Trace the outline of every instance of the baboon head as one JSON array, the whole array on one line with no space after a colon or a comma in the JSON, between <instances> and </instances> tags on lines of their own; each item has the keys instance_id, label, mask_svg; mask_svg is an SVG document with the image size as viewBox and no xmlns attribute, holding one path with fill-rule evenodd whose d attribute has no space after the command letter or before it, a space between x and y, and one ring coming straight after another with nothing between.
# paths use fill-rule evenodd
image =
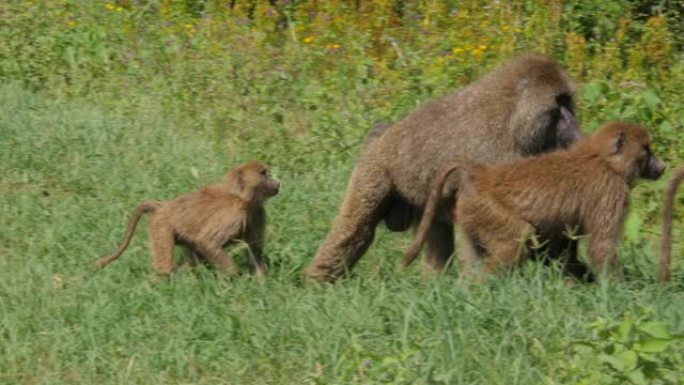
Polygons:
<instances>
[{"instance_id":1,"label":"baboon head","mask_svg":"<svg viewBox=\"0 0 684 385\"><path fill-rule=\"evenodd\" d=\"M595 137L603 148L602 154L615 171L625 176L629 183L639 178L654 180L659 178L665 170L665 164L653 155L650 148L651 139L646 129L638 125L621 122L612 122L601 127Z\"/></svg>"},{"instance_id":2,"label":"baboon head","mask_svg":"<svg viewBox=\"0 0 684 385\"><path fill-rule=\"evenodd\" d=\"M509 124L512 136L522 152L530 155L568 147L580 139L581 135L573 101L575 86L559 64L548 58L541 56L526 56L524 66L513 61L510 65L510 71L514 72L506 78L517 79L513 86L516 101Z\"/></svg>"},{"instance_id":3,"label":"baboon head","mask_svg":"<svg viewBox=\"0 0 684 385\"><path fill-rule=\"evenodd\" d=\"M251 161L238 166L226 176L226 182L237 190L239 194L247 200L259 202L276 195L279 190L280 183L270 175L268 168L262 163L258 161Z\"/></svg>"}]
</instances>

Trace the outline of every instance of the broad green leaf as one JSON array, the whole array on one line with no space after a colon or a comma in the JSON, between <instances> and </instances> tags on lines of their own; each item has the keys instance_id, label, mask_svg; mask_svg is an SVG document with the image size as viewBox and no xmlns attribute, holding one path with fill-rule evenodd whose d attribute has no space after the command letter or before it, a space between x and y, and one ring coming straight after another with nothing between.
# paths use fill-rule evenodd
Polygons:
<instances>
[{"instance_id":1,"label":"broad green leaf","mask_svg":"<svg viewBox=\"0 0 684 385\"><path fill-rule=\"evenodd\" d=\"M634 384L639 385L648 385L648 383L645 377L643 372L639 369L634 369L636 370L631 371L628 373L626 375L630 381Z\"/></svg>"},{"instance_id":2,"label":"broad green leaf","mask_svg":"<svg viewBox=\"0 0 684 385\"><path fill-rule=\"evenodd\" d=\"M635 327L640 331L660 339L668 339L671 337L669 332L663 323L656 321L649 321Z\"/></svg>"},{"instance_id":3,"label":"broad green leaf","mask_svg":"<svg viewBox=\"0 0 684 385\"><path fill-rule=\"evenodd\" d=\"M607 364L613 368L614 369L620 372L624 372L625 370L625 366L622 360L613 355L604 354L600 354L598 357L599 361L603 363Z\"/></svg>"},{"instance_id":4,"label":"broad green leaf","mask_svg":"<svg viewBox=\"0 0 684 385\"><path fill-rule=\"evenodd\" d=\"M637 242L640 238L640 232L643 222L641 216L635 211L631 211L628 215L625 221L623 234L625 239L630 242Z\"/></svg>"},{"instance_id":5,"label":"broad green leaf","mask_svg":"<svg viewBox=\"0 0 684 385\"><path fill-rule=\"evenodd\" d=\"M667 120L664 120L659 126L659 131L663 134L668 134L672 133L673 129L673 126L671 122Z\"/></svg>"},{"instance_id":6,"label":"broad green leaf","mask_svg":"<svg viewBox=\"0 0 684 385\"><path fill-rule=\"evenodd\" d=\"M660 98L658 96L653 90L649 89L642 94L643 100L649 111L653 112L657 111L660 102Z\"/></svg>"},{"instance_id":7,"label":"broad green leaf","mask_svg":"<svg viewBox=\"0 0 684 385\"><path fill-rule=\"evenodd\" d=\"M638 355L635 351L631 350L627 350L616 355L615 357L622 362L623 367L625 372L634 370L636 368L638 359Z\"/></svg>"},{"instance_id":8,"label":"broad green leaf","mask_svg":"<svg viewBox=\"0 0 684 385\"><path fill-rule=\"evenodd\" d=\"M657 353L662 352L667 349L667 348L672 341L673 340L669 339L651 338L653 339L648 339L641 342L638 350L641 352L652 353Z\"/></svg>"},{"instance_id":9,"label":"broad green leaf","mask_svg":"<svg viewBox=\"0 0 684 385\"><path fill-rule=\"evenodd\" d=\"M604 82L598 81L594 81L587 83L582 89L582 93L581 93L583 100L591 104L596 103L599 99L606 91L606 86Z\"/></svg>"}]
</instances>

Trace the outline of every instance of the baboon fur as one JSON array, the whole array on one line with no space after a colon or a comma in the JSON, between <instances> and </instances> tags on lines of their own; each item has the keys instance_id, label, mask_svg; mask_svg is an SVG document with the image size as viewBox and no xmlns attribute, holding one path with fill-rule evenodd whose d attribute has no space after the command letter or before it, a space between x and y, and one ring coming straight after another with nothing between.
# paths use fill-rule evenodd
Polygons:
<instances>
[{"instance_id":1,"label":"baboon fur","mask_svg":"<svg viewBox=\"0 0 684 385\"><path fill-rule=\"evenodd\" d=\"M266 199L276 195L279 189L279 182L271 177L265 165L257 161L252 161L237 166L226 175L222 183L208 186L197 191L186 194L169 201L144 201L137 207L130 221L123 242L113 254L98 260L95 266L102 268L120 256L128 245L141 216L146 213L152 213L149 223L149 238L154 267L158 272L168 274L176 268L173 253L174 245L181 245L185 250L185 261L191 264L198 262L214 264L218 269L234 274L239 273L239 268L224 250L227 245L240 239L248 245L251 262L256 275L262 278L265 274L263 248L266 220L264 205Z\"/></svg>"},{"instance_id":2,"label":"baboon fur","mask_svg":"<svg viewBox=\"0 0 684 385\"><path fill-rule=\"evenodd\" d=\"M462 249L459 255L465 275L484 271L490 273L517 266L525 258L528 247L546 241L551 235L561 233L565 229L576 229L577 234L588 236L588 253L590 269L595 274L607 272L611 276L622 277L622 268L617 258L616 247L621 235L623 221L627 212L631 187L638 178L658 179L662 174L666 166L650 152L651 137L643 127L631 123L613 122L603 126L592 136L583 139L568 149L489 166L463 159L445 165L438 173L431 188L430 196L413 245L403 259L407 266L417 255L428 234L429 225L436 212L437 202L444 191L459 191L454 215L458 220Z\"/></svg>"},{"instance_id":3,"label":"baboon fur","mask_svg":"<svg viewBox=\"0 0 684 385\"><path fill-rule=\"evenodd\" d=\"M428 195L428 185L440 165L457 155L468 157L488 165L569 146L581 137L572 101L574 86L559 64L548 57L537 55L523 55L512 60L477 82L437 100L426 103L392 126L378 125L373 129L353 171L339 212L328 234L305 273L308 278L319 281L333 281L352 268L371 243L377 223L384 219L390 230L405 231L419 218ZM427 234L428 251L427 266L437 272L443 269L454 248L453 225L450 213L454 203L452 197L440 201L439 211ZM561 251L574 246L570 244L550 245L550 250Z\"/></svg>"},{"instance_id":4,"label":"baboon fur","mask_svg":"<svg viewBox=\"0 0 684 385\"><path fill-rule=\"evenodd\" d=\"M674 170L671 178L667 186L664 196L663 221L662 226L661 253L661 257L658 269L657 278L659 282L668 282L671 278L672 228L674 204L675 195L678 187L684 178L684 165L680 165Z\"/></svg>"}]
</instances>

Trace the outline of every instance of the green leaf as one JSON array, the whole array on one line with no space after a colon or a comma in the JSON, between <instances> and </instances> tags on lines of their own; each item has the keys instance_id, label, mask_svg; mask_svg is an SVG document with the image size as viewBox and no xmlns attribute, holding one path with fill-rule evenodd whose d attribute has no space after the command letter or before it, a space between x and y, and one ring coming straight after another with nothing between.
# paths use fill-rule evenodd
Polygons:
<instances>
[{"instance_id":1,"label":"green leaf","mask_svg":"<svg viewBox=\"0 0 684 385\"><path fill-rule=\"evenodd\" d=\"M600 81L593 81L586 84L582 89L582 98L588 103L592 104L597 102L602 95L606 94L607 88L606 84Z\"/></svg>"},{"instance_id":2,"label":"green leaf","mask_svg":"<svg viewBox=\"0 0 684 385\"><path fill-rule=\"evenodd\" d=\"M638 359L638 355L635 351L631 350L627 350L616 355L616 358L621 361L625 372L634 370L636 368Z\"/></svg>"},{"instance_id":3,"label":"green leaf","mask_svg":"<svg viewBox=\"0 0 684 385\"><path fill-rule=\"evenodd\" d=\"M641 352L650 353L658 353L662 352L667 349L667 347L674 341L670 339L653 338L645 340L640 343L640 347L637 349Z\"/></svg>"},{"instance_id":4,"label":"green leaf","mask_svg":"<svg viewBox=\"0 0 684 385\"><path fill-rule=\"evenodd\" d=\"M639 385L648 385L648 383L643 373L640 369L636 369L626 374L627 378L634 384Z\"/></svg>"},{"instance_id":5,"label":"green leaf","mask_svg":"<svg viewBox=\"0 0 684 385\"><path fill-rule=\"evenodd\" d=\"M659 131L663 134L669 134L673 132L673 126L671 122L667 120L664 120L659 126Z\"/></svg>"},{"instance_id":6,"label":"green leaf","mask_svg":"<svg viewBox=\"0 0 684 385\"><path fill-rule=\"evenodd\" d=\"M631 211L628 215L625 221L623 234L625 239L630 242L637 242L640 238L640 232L643 222L641 216L635 211Z\"/></svg>"},{"instance_id":7,"label":"green leaf","mask_svg":"<svg viewBox=\"0 0 684 385\"><path fill-rule=\"evenodd\" d=\"M637 330L657 338L662 339L670 339L671 336L665 325L663 323L656 321L649 321L651 322L646 322L637 326Z\"/></svg>"},{"instance_id":8,"label":"green leaf","mask_svg":"<svg viewBox=\"0 0 684 385\"><path fill-rule=\"evenodd\" d=\"M643 100L645 104L649 111L654 112L657 110L659 105L661 101L657 94L656 94L653 90L649 89L642 94Z\"/></svg>"}]
</instances>

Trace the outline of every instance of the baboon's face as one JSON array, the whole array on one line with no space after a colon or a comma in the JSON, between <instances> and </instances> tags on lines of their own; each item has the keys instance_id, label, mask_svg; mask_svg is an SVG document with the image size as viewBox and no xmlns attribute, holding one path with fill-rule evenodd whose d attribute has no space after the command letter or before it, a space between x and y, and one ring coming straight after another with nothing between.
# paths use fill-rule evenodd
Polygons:
<instances>
[{"instance_id":1,"label":"baboon's face","mask_svg":"<svg viewBox=\"0 0 684 385\"><path fill-rule=\"evenodd\" d=\"M663 162L653 155L651 148L652 140L645 128L636 125L626 124L616 125L621 128L617 134L617 138L614 145L618 154L630 170L631 179L642 178L652 180L658 179L663 173L666 167Z\"/></svg>"},{"instance_id":2,"label":"baboon's face","mask_svg":"<svg viewBox=\"0 0 684 385\"><path fill-rule=\"evenodd\" d=\"M655 180L659 178L663 173L666 167L664 163L653 155L650 148L650 137L647 143L641 144L637 162L639 169L639 176L646 179Z\"/></svg>"},{"instance_id":3,"label":"baboon's face","mask_svg":"<svg viewBox=\"0 0 684 385\"><path fill-rule=\"evenodd\" d=\"M250 188L252 188L256 196L263 199L265 198L269 198L276 195L279 191L280 182L272 177L270 172L266 165L260 162L255 161L247 164L242 172L242 176L244 180L244 184Z\"/></svg>"},{"instance_id":4,"label":"baboon's face","mask_svg":"<svg viewBox=\"0 0 684 385\"><path fill-rule=\"evenodd\" d=\"M581 137L578 121L575 115L572 99L572 95L567 95L563 94L556 97L557 109L553 114L553 122L552 124L555 128L555 130L550 130L555 133L555 144L561 148L566 148L578 141Z\"/></svg>"},{"instance_id":5,"label":"baboon's face","mask_svg":"<svg viewBox=\"0 0 684 385\"><path fill-rule=\"evenodd\" d=\"M280 185L279 181L273 178L269 170L265 166L259 170L260 184L262 191L262 195L267 198L274 196L278 194Z\"/></svg>"},{"instance_id":6,"label":"baboon's face","mask_svg":"<svg viewBox=\"0 0 684 385\"><path fill-rule=\"evenodd\" d=\"M226 183L232 186L242 193L247 193L247 195L258 201L274 196L279 192L280 183L270 175L268 168L263 163L256 161L252 161L238 166L226 176Z\"/></svg>"}]
</instances>

